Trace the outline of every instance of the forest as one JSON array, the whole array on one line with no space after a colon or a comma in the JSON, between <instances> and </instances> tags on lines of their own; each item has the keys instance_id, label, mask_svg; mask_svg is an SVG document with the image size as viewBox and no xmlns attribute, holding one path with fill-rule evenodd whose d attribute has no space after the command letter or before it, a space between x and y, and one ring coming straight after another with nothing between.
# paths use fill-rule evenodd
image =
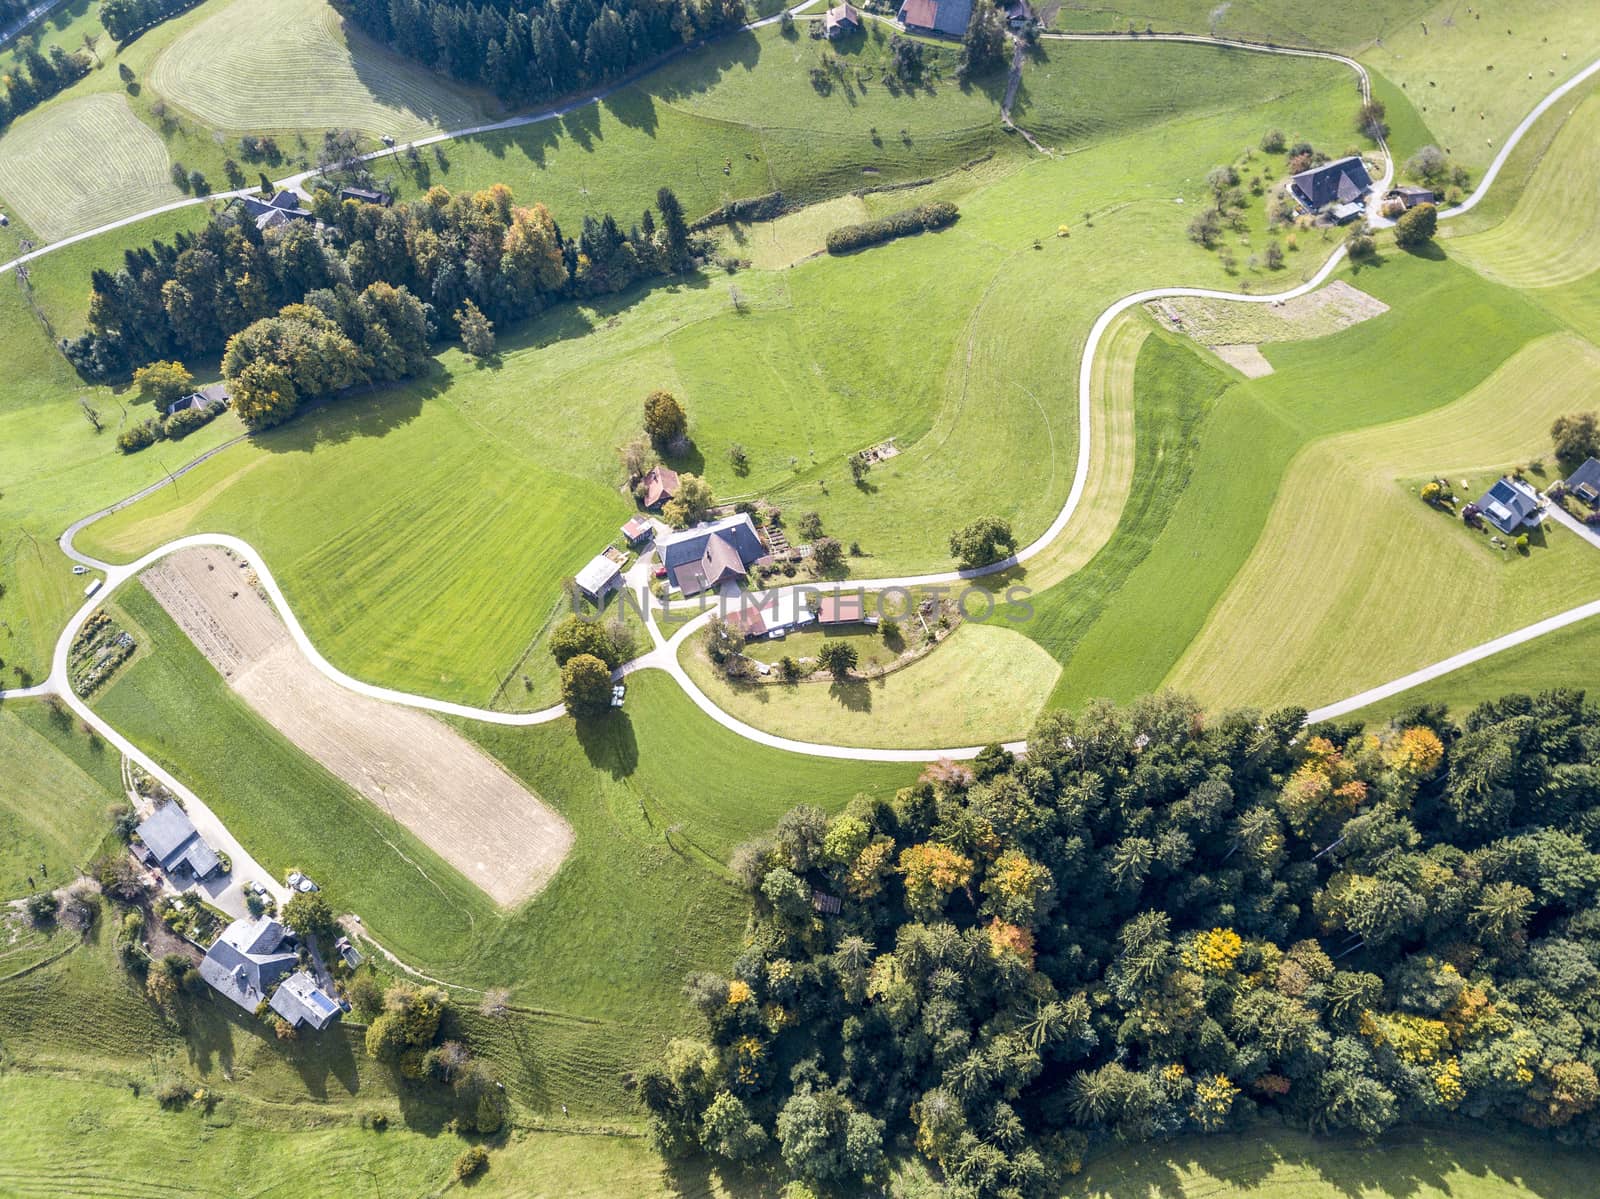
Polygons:
<instances>
[{"instance_id":1,"label":"forest","mask_svg":"<svg viewBox=\"0 0 1600 1199\"><path fill-rule=\"evenodd\" d=\"M566 238L544 206L520 207L504 184L469 194L434 187L420 201L391 207L335 198L326 188L315 188L311 216L263 231L235 205L196 232L126 252L119 271L93 271L87 333L61 344L68 359L89 379L115 379L148 362L223 353L224 373L236 386L249 365L272 358L284 371L258 365L253 376L264 405L238 404L240 414L256 428L293 413L299 399L321 396L357 383L405 377L425 367L428 340L456 334L463 319L499 321L527 318L559 300L616 292L641 279L687 266L694 247L679 203L669 188L658 192L657 207L624 232L614 217L586 218L578 238ZM291 375L298 381L291 394L282 390Z\"/></svg>"},{"instance_id":2,"label":"forest","mask_svg":"<svg viewBox=\"0 0 1600 1199\"><path fill-rule=\"evenodd\" d=\"M1587 1144L1600 1132L1600 915L1593 902L1600 883L1600 713L1578 692L1554 692L1487 703L1455 725L1441 708L1420 707L1376 732L1351 723L1305 727L1301 709L1208 715L1177 695L1044 715L1022 760L993 745L969 765L941 762L891 800L858 797L832 818L809 805L791 810L768 838L740 847L733 866L752 903L748 942L727 975L693 974L685 989L702 1022L634 1080L664 1153L764 1166L824 1188L882 1182L889 1155L917 1154L960 1196L1040 1196L1102 1143L1234 1130L1265 1120L1371 1136L1412 1121L1517 1124Z\"/></svg>"},{"instance_id":3,"label":"forest","mask_svg":"<svg viewBox=\"0 0 1600 1199\"><path fill-rule=\"evenodd\" d=\"M520 6L505 0L487 0L479 5L455 0L337 0L339 9L369 35L402 53L459 81L484 87L509 104L526 105L614 82L662 55L716 33L737 27L746 19L743 0L555 0L547 4Z\"/></svg>"}]
</instances>

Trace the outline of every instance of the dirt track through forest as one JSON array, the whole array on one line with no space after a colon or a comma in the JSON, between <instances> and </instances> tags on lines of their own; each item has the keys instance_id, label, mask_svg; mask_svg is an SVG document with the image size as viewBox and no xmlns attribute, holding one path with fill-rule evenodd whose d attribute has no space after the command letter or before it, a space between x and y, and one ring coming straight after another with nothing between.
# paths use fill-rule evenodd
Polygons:
<instances>
[{"instance_id":1,"label":"dirt track through forest","mask_svg":"<svg viewBox=\"0 0 1600 1199\"><path fill-rule=\"evenodd\" d=\"M173 554L140 576L144 584L241 698L300 749L390 815L502 905L512 906L532 896L552 877L574 840L570 826L492 759L432 715L358 695L326 678L301 655L274 611L258 591L248 566L219 549L195 548Z\"/></svg>"}]
</instances>

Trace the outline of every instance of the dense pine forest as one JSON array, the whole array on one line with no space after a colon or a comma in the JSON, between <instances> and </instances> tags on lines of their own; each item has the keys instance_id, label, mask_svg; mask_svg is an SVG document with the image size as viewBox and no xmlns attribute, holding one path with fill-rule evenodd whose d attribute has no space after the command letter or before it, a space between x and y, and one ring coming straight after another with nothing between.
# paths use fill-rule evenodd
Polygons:
<instances>
[{"instance_id":1,"label":"dense pine forest","mask_svg":"<svg viewBox=\"0 0 1600 1199\"><path fill-rule=\"evenodd\" d=\"M966 1196L1039 1196L1098 1143L1234 1129L1271 1117L1319 1131L1374 1135L1412 1121L1527 1125L1586 1144L1600 1132L1600 913L1600 712L1574 692L1488 703L1455 726L1440 709L1420 708L1376 734L1353 724L1302 728L1303 711L1233 712L1214 719L1172 695L1042 717L1022 761L993 746L970 767L943 763L890 802L858 798L832 819L813 806L792 809L769 839L741 848L735 867L753 903L749 940L727 976L693 975L686 988L704 1023L635 1080L662 1150L742 1162L780 1162L785 1174L835 1188L884 1174L886 1153L915 1152Z\"/></svg>"},{"instance_id":2,"label":"dense pine forest","mask_svg":"<svg viewBox=\"0 0 1600 1199\"><path fill-rule=\"evenodd\" d=\"M485 87L510 105L535 103L616 81L668 51L741 24L746 18L743 0L562 0L536 5L487 0L482 5L453 0L340 0L339 7L356 25L386 45L457 80Z\"/></svg>"}]
</instances>

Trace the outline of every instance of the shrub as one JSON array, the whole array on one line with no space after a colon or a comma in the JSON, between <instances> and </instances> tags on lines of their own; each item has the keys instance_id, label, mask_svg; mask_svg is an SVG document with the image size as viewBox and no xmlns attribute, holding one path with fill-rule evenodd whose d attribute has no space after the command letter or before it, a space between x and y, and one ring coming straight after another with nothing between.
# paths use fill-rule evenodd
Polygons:
<instances>
[{"instance_id":1,"label":"shrub","mask_svg":"<svg viewBox=\"0 0 1600 1199\"><path fill-rule=\"evenodd\" d=\"M1514 544L1518 552L1525 555L1529 553L1530 540L1528 534L1524 533L1517 537Z\"/></svg>"},{"instance_id":2,"label":"shrub","mask_svg":"<svg viewBox=\"0 0 1600 1199\"><path fill-rule=\"evenodd\" d=\"M181 1079L171 1079L161 1085L154 1093L159 1106L166 1110L180 1110L188 1104L192 1097L192 1093L188 1085Z\"/></svg>"},{"instance_id":3,"label":"shrub","mask_svg":"<svg viewBox=\"0 0 1600 1199\"><path fill-rule=\"evenodd\" d=\"M454 1175L457 1180L463 1181L477 1177L487 1170L489 1162L489 1155L487 1149L479 1144L469 1148L459 1155L454 1164Z\"/></svg>"},{"instance_id":4,"label":"shrub","mask_svg":"<svg viewBox=\"0 0 1600 1199\"><path fill-rule=\"evenodd\" d=\"M1271 153L1282 153L1286 148L1286 138L1282 129L1274 128L1268 130L1263 136L1260 143L1260 147L1263 151Z\"/></svg>"},{"instance_id":5,"label":"shrub","mask_svg":"<svg viewBox=\"0 0 1600 1199\"><path fill-rule=\"evenodd\" d=\"M52 892L41 892L28 897L25 906L30 919L36 924L44 924L54 919L57 911L57 900Z\"/></svg>"},{"instance_id":6,"label":"shrub","mask_svg":"<svg viewBox=\"0 0 1600 1199\"><path fill-rule=\"evenodd\" d=\"M829 253L842 254L898 238L947 227L958 219L959 211L956 205L947 201L937 201L891 214L873 221L843 226L833 230L827 235L826 246Z\"/></svg>"},{"instance_id":7,"label":"shrub","mask_svg":"<svg viewBox=\"0 0 1600 1199\"><path fill-rule=\"evenodd\" d=\"M160 424L154 417L139 424L128 427L119 433L116 442L118 449L124 453L132 453L155 443L160 437Z\"/></svg>"}]
</instances>

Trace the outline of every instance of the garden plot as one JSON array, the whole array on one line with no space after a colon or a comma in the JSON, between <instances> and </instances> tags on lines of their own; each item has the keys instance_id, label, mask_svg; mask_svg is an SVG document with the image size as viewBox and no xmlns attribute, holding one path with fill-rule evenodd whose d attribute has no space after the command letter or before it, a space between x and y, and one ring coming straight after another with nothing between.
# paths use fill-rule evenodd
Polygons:
<instances>
[{"instance_id":1,"label":"garden plot","mask_svg":"<svg viewBox=\"0 0 1600 1199\"><path fill-rule=\"evenodd\" d=\"M168 154L160 136L134 116L124 97L116 94L95 94L66 101L22 118L0 140L0 182L6 199L41 238L55 240L183 197L170 180Z\"/></svg>"},{"instance_id":2,"label":"garden plot","mask_svg":"<svg viewBox=\"0 0 1600 1199\"><path fill-rule=\"evenodd\" d=\"M433 716L360 696L332 682L307 661L258 590L247 567L218 549L182 550L141 575L141 581L241 697L297 747L400 822L498 902L509 907L529 898L552 877L573 842L571 827L488 757Z\"/></svg>"},{"instance_id":3,"label":"garden plot","mask_svg":"<svg viewBox=\"0 0 1600 1199\"><path fill-rule=\"evenodd\" d=\"M1310 339L1329 335L1387 312L1389 306L1341 279L1325 287L1293 299L1260 304L1195 297L1178 297L1151 302L1146 306L1163 325L1185 334L1251 378L1272 374L1272 366L1259 349L1259 344L1277 341Z\"/></svg>"}]
</instances>

